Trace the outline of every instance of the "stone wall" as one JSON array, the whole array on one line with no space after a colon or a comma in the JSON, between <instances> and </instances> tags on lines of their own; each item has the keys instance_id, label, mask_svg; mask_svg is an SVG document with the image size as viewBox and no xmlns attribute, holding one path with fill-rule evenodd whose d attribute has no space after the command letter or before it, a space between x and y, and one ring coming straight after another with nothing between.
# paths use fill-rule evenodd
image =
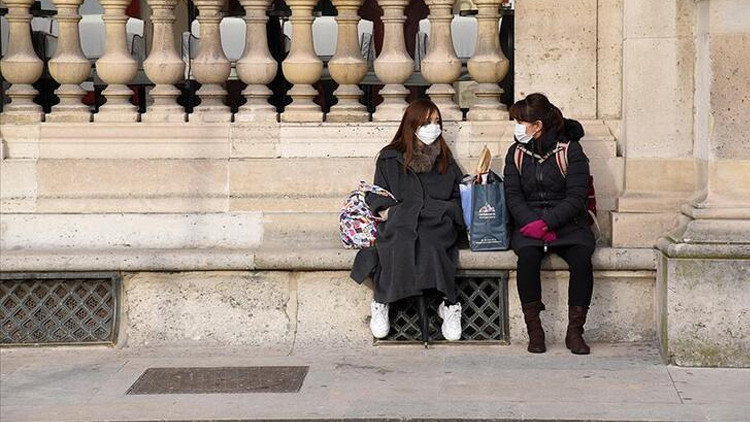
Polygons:
<instances>
[{"instance_id":1,"label":"stone wall","mask_svg":"<svg viewBox=\"0 0 750 422\"><path fill-rule=\"evenodd\" d=\"M211 271L166 273L146 272L125 273L123 277L123 318L120 329L120 346L208 344L227 345L258 345L271 348L288 349L324 344L331 347L367 346L373 342L368 325L372 293L369 285L360 286L353 282L345 271L290 272L286 271L223 272ZM605 271L596 273L594 301L587 326L587 339L593 342L652 342L655 338L654 303L654 274L649 271ZM567 318L566 291L567 273L549 271L544 274L543 288L548 310L541 314L551 343L559 343L563 340ZM526 342L526 332L512 276L509 285L511 343Z\"/></svg>"}]
</instances>

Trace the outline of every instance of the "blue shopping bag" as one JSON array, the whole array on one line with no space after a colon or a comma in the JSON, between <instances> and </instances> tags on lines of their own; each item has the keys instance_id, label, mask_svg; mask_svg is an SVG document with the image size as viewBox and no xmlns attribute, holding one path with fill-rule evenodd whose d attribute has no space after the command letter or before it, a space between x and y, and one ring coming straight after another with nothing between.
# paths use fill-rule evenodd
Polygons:
<instances>
[{"instance_id":1,"label":"blue shopping bag","mask_svg":"<svg viewBox=\"0 0 750 422\"><path fill-rule=\"evenodd\" d=\"M467 223L471 251L490 251L507 250L510 245L510 234L508 228L508 213L505 198L503 180L496 174L490 171L486 184L470 184L470 206L463 205L464 195L462 191L462 205L471 211L470 219Z\"/></svg>"}]
</instances>

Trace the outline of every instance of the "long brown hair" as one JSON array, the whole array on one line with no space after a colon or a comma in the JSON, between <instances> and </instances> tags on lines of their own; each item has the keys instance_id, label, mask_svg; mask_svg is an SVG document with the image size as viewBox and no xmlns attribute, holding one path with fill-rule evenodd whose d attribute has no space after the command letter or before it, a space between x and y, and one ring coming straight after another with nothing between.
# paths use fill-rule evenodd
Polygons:
<instances>
[{"instance_id":1,"label":"long brown hair","mask_svg":"<svg viewBox=\"0 0 750 422\"><path fill-rule=\"evenodd\" d=\"M415 145L416 142L420 142L416 136L417 129L428 122L430 117L433 113L437 113L439 124L442 130L442 120L440 112L437 106L431 101L427 99L418 99L410 104L405 111L398 129L392 141L383 149L393 149L402 153L404 157L404 172L406 172L409 165L413 158ZM448 169L448 165L452 156L450 149L441 134L435 142L439 143L441 151L437 158L436 163L441 174L445 174Z\"/></svg>"}]
</instances>

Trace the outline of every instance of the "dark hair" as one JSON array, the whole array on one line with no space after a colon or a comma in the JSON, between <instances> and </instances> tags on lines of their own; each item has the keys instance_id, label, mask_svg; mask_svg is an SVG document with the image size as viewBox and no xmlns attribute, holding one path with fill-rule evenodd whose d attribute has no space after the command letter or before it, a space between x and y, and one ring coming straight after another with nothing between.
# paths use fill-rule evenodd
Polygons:
<instances>
[{"instance_id":1,"label":"dark hair","mask_svg":"<svg viewBox=\"0 0 750 422\"><path fill-rule=\"evenodd\" d=\"M509 111L511 118L518 121L533 123L540 120L543 124L542 129L542 133L546 133L550 128L554 129L558 132L562 132L564 128L564 123L563 116L560 110L550 102L546 96L540 93L533 93L512 105Z\"/></svg>"},{"instance_id":2,"label":"dark hair","mask_svg":"<svg viewBox=\"0 0 750 422\"><path fill-rule=\"evenodd\" d=\"M398 129L391 143L383 149L394 149L400 152L404 155L404 171L406 172L409 165L413 158L414 150L414 146L417 139L415 133L419 127L425 124L433 113L437 113L440 126L442 130L442 120L440 112L438 108L432 101L425 99L420 99L411 103L405 111ZM436 162L439 172L444 175L447 171L449 162L453 155L441 134L435 142L439 142L441 152L438 156Z\"/></svg>"}]
</instances>

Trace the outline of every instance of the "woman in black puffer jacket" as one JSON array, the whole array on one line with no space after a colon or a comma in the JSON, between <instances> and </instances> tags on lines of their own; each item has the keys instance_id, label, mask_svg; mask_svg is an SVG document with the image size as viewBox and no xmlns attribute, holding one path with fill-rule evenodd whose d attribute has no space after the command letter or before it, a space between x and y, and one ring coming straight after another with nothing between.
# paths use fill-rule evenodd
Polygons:
<instances>
[{"instance_id":1,"label":"woman in black puffer jacket","mask_svg":"<svg viewBox=\"0 0 750 422\"><path fill-rule=\"evenodd\" d=\"M581 125L577 121L563 119L562 113L543 94L532 94L510 107L511 117L516 120L515 141L506 154L504 170L506 201L514 223L511 245L518 257L517 284L529 338L528 352L542 353L546 350L544 333L539 315L545 308L542 299L540 272L541 261L547 252L555 252L568 263L570 274L568 293L569 319L565 342L567 347L575 354L587 354L591 351L582 336L593 288L593 270L591 259L595 246L595 239L589 226L586 205L590 172L587 158L579 142L584 133ZM557 161L556 149L561 147L567 143L567 174L563 175ZM524 156L518 161L517 150ZM520 170L516 161L522 162Z\"/></svg>"}]
</instances>

